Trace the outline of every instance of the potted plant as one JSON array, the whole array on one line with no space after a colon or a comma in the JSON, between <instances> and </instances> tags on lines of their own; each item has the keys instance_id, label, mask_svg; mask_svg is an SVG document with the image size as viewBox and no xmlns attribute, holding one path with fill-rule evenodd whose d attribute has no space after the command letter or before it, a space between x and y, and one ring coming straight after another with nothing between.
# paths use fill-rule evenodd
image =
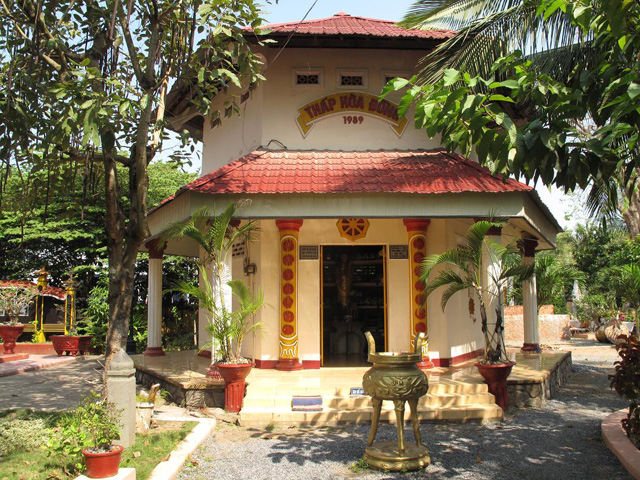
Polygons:
<instances>
[{"instance_id":1,"label":"potted plant","mask_svg":"<svg viewBox=\"0 0 640 480\"><path fill-rule=\"evenodd\" d=\"M0 309L3 309L9 318L9 322L0 324L0 335L3 340L4 354L14 354L16 341L23 332L25 325L19 322L19 315L22 310L29 307L38 292L35 287L20 286L22 287L9 287L0 289Z\"/></svg>"},{"instance_id":2,"label":"potted plant","mask_svg":"<svg viewBox=\"0 0 640 480\"><path fill-rule=\"evenodd\" d=\"M487 233L493 228L503 228L507 222L481 220L471 225L461 244L445 253L427 256L423 262L422 280L426 283L426 297L441 287L447 287L442 295L441 304L443 310L455 293L465 290L471 290L470 309L477 301L481 322L481 328L484 338L484 357L475 365L489 386L489 390L496 398L496 403L506 411L508 407L506 380L516 362L508 360L504 341L503 304L502 291L509 279L516 278L521 281L533 275L534 265L522 265L522 253L517 241L504 246L487 237ZM496 268L489 269L489 282L484 280L483 257L489 259ZM495 323L490 323L488 317L488 308L495 303ZM436 273L434 269L441 266L445 267Z\"/></svg>"},{"instance_id":3,"label":"potted plant","mask_svg":"<svg viewBox=\"0 0 640 480\"><path fill-rule=\"evenodd\" d=\"M84 335L79 333L78 329L82 321L80 316L75 321L71 320L69 328L64 335L52 335L50 339L58 356L67 355L75 356L78 355L84 355L89 352L93 335Z\"/></svg>"},{"instance_id":4,"label":"potted plant","mask_svg":"<svg viewBox=\"0 0 640 480\"><path fill-rule=\"evenodd\" d=\"M89 478L104 478L116 475L118 473L123 447L112 443L119 437L118 413L113 405L96 392L91 392L75 409L68 412L63 416L58 425L51 433L47 447L50 452L63 455L70 466L73 474L80 472L84 463Z\"/></svg>"},{"instance_id":5,"label":"potted plant","mask_svg":"<svg viewBox=\"0 0 640 480\"><path fill-rule=\"evenodd\" d=\"M213 341L204 348L211 346L215 366L225 382L225 410L232 412L240 412L245 391L245 378L250 372L253 362L241 356L242 343L248 334L262 330L262 324L253 320L254 314L263 306L263 297L260 291L255 293L240 279L229 280L231 276L228 265L233 245L242 240L249 240L250 234L256 228L255 222L239 223L232 220L237 206L231 203L221 215L215 215L205 207L197 210L189 220L172 224L163 234L162 239L177 238L189 238L197 242L204 253L198 264L201 281L198 286L185 282L180 282L174 285L174 289L193 296L199 300L201 308L205 308L208 316L207 330ZM227 288L236 302L237 308L233 308L225 294Z\"/></svg>"}]
</instances>

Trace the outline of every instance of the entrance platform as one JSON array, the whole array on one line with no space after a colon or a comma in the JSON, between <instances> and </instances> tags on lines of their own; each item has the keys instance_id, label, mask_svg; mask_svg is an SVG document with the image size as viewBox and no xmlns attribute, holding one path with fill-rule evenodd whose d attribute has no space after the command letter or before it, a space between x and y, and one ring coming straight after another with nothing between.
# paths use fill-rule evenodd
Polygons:
<instances>
[{"instance_id":1,"label":"entrance platform","mask_svg":"<svg viewBox=\"0 0 640 480\"><path fill-rule=\"evenodd\" d=\"M243 425L294 424L334 425L344 423L370 422L371 417L371 399L359 391L362 387L362 378L368 367L344 367L283 372L269 369L253 369L247 379L247 392L239 419ZM428 369L429 391L419 402L419 417L421 421L465 422L470 421L489 422L502 420L504 414L471 361L454 367ZM197 356L195 351L180 352L169 352L163 357L133 356L138 381L146 385L158 383L171 393L173 401L190 409L224 406L223 382L206 378L209 359ZM537 354L513 353L517 362L508 381L510 406L539 406L544 404L564 382L571 371L571 353L554 351ZM394 421L393 402L383 402L381 421ZM302 411L292 411L293 403L303 405Z\"/></svg>"}]
</instances>

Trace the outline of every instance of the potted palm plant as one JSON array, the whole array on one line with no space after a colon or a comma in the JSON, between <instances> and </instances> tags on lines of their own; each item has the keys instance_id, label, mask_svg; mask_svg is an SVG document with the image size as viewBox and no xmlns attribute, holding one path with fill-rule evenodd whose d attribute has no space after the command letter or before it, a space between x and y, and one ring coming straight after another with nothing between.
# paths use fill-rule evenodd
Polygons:
<instances>
[{"instance_id":1,"label":"potted palm plant","mask_svg":"<svg viewBox=\"0 0 640 480\"><path fill-rule=\"evenodd\" d=\"M517 241L504 246L487 237L487 233L493 228L503 228L507 222L481 220L470 226L464 239L460 245L441 254L427 256L423 262L422 280L426 283L426 297L441 287L446 287L442 295L441 304L443 311L451 298L458 292L466 290L471 291L473 301L478 303L481 322L480 326L484 337L484 357L475 365L489 386L489 391L496 397L496 401L505 411L508 407L508 399L506 387L506 380L515 363L508 359L504 341L503 302L502 291L509 279L524 280L533 274L534 265L522 265L522 251ZM487 282L483 267L483 258L489 259L496 268L489 270ZM495 322L491 323L488 317L488 308L495 304ZM435 267L445 267L435 273Z\"/></svg>"},{"instance_id":2,"label":"potted palm plant","mask_svg":"<svg viewBox=\"0 0 640 480\"><path fill-rule=\"evenodd\" d=\"M69 328L64 335L52 335L50 338L54 349L59 357L66 354L72 356L83 355L89 352L93 335L85 335L80 333L78 328L82 328L83 319L80 315L76 318L71 317Z\"/></svg>"},{"instance_id":3,"label":"potted palm plant","mask_svg":"<svg viewBox=\"0 0 640 480\"><path fill-rule=\"evenodd\" d=\"M232 274L228 270L228 261L234 244L244 239L249 240L250 233L256 228L254 221L241 224L232 221L236 208L236 204L230 204L222 214L216 215L205 207L196 211L190 219L170 225L162 236L165 241L170 238L189 238L197 242L204 253L203 257L197 261L201 280L198 286L187 282L179 282L174 285L174 290L191 295L198 299L201 307L206 309L208 317L207 330L213 341L204 348L211 347L215 366L225 382L225 409L231 412L237 412L241 409L245 391L245 378L250 372L253 362L241 356L242 343L249 333L261 331L262 323L254 321L254 315L263 305L263 297L261 292L254 293L243 281L238 279L230 280ZM232 296L236 301L237 308L233 308L223 292L228 288Z\"/></svg>"},{"instance_id":4,"label":"potted palm plant","mask_svg":"<svg viewBox=\"0 0 640 480\"><path fill-rule=\"evenodd\" d=\"M35 287L19 286L21 287L9 287L0 289L0 309L4 310L9 319L7 323L0 324L0 336L3 340L4 354L14 354L16 341L23 332L25 325L19 322L19 316L21 311L29 306L38 292Z\"/></svg>"}]
</instances>

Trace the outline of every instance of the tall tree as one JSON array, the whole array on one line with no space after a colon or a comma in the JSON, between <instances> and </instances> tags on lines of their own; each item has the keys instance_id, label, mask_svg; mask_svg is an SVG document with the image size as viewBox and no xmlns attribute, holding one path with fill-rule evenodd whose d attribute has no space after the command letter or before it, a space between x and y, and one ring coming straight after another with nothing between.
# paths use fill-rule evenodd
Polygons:
<instances>
[{"instance_id":1,"label":"tall tree","mask_svg":"<svg viewBox=\"0 0 640 480\"><path fill-rule=\"evenodd\" d=\"M419 1L406 20L407 25L458 29L459 33L424 59L425 67L408 92L402 105L417 101L416 124L433 136L440 134L449 149L461 149L466 155L475 147L480 161L496 173L520 175L527 179L556 185L567 190L592 185L605 192L619 192L625 200L618 203L632 236L640 234L638 183L640 161L637 144L640 100L639 58L640 44L640 4L636 1L614 0L504 0L493 2L482 0ZM397 80L394 87L403 89L408 82Z\"/></svg>"},{"instance_id":2,"label":"tall tree","mask_svg":"<svg viewBox=\"0 0 640 480\"><path fill-rule=\"evenodd\" d=\"M105 220L109 266L109 304L110 327L107 338L107 366L126 340L132 297L135 262L140 245L149 235L147 224L148 165L161 147L165 122L165 101L168 89L176 83L191 90L193 102L203 115L209 115L213 98L233 85L240 87L261 80L259 58L250 51L239 27L260 25L259 11L251 0L130 0L89 0L82 2L67 0L1 0L0 5L0 23L3 27L1 48L2 54L0 108L4 135L0 135L0 156L6 164L28 162L48 168L52 161L71 162L80 157L85 162L100 162L104 171ZM123 183L122 173L129 179Z\"/></svg>"}]
</instances>

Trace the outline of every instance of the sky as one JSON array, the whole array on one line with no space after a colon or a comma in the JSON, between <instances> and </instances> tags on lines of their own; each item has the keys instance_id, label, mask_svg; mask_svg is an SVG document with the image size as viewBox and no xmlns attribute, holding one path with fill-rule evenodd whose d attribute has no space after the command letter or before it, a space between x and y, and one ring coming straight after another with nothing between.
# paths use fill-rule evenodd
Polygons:
<instances>
[{"instance_id":1,"label":"sky","mask_svg":"<svg viewBox=\"0 0 640 480\"><path fill-rule=\"evenodd\" d=\"M277 4L272 0L271 5L264 1L262 3L263 17L270 23L276 23L300 21L307 15L306 20L330 17L339 12L343 12L356 16L397 21L401 20L414 2L414 0L279 0ZM565 195L555 187L550 189L542 185L536 185L536 189L543 202L550 210L560 225L566 229L574 229L577 223L584 223L584 219L578 210L576 213L576 200Z\"/></svg>"}]
</instances>

